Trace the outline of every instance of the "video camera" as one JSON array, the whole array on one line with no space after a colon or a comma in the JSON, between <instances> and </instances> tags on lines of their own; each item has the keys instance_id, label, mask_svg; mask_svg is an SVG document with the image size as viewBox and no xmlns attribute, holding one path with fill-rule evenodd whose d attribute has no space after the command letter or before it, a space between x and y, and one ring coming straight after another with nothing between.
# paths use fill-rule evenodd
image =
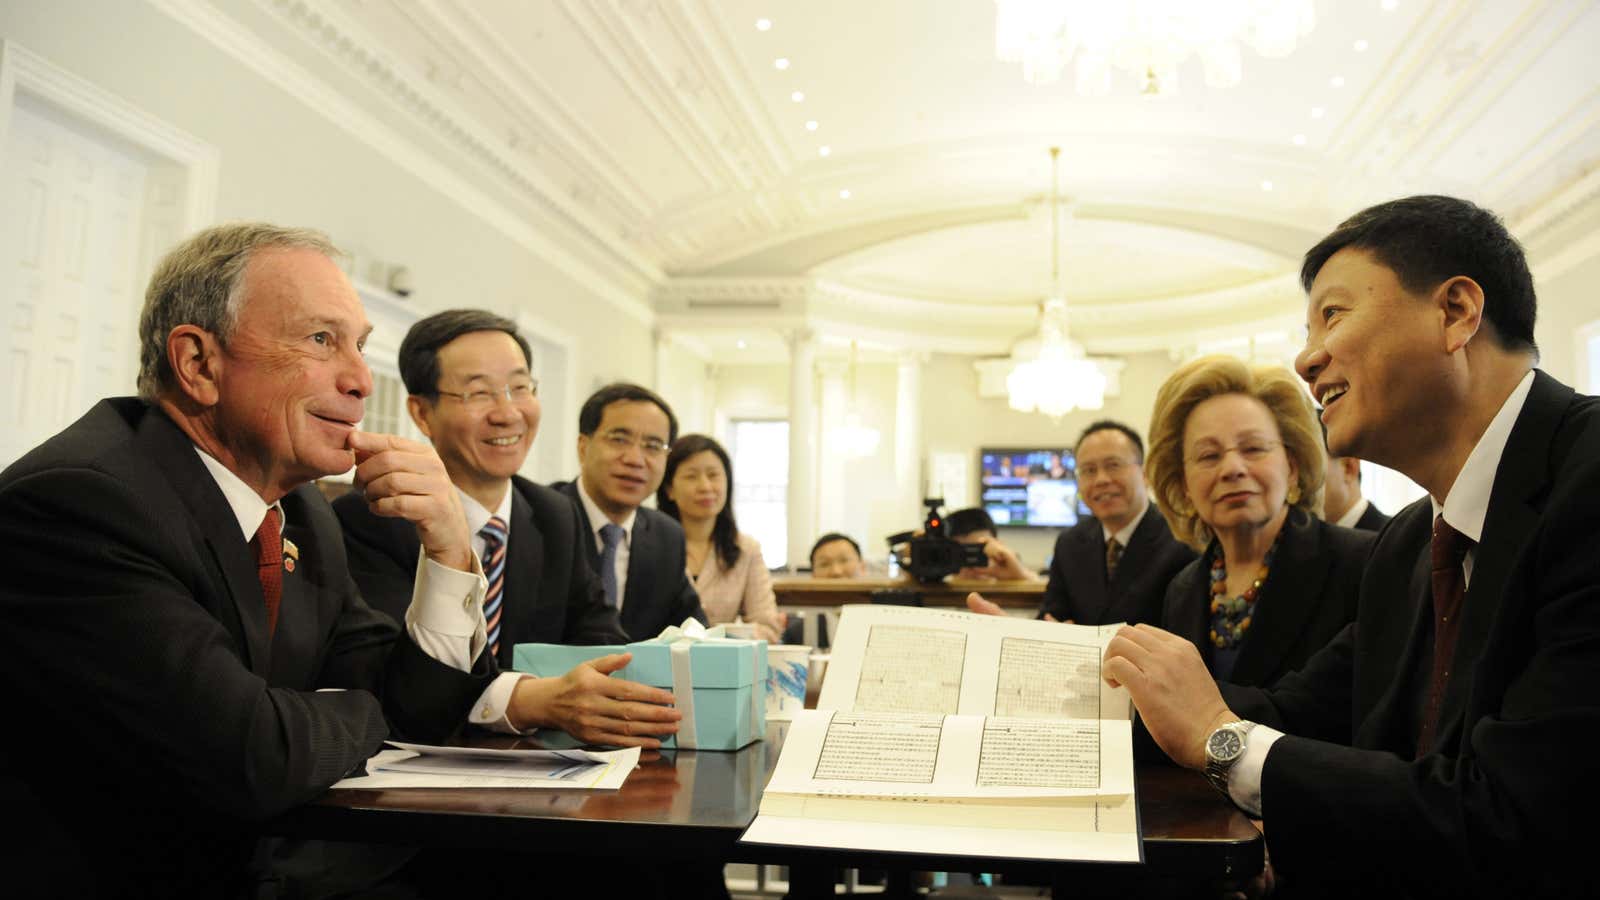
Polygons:
<instances>
[{"instance_id":1,"label":"video camera","mask_svg":"<svg viewBox=\"0 0 1600 900\"><path fill-rule=\"evenodd\" d=\"M917 580L926 583L936 582L965 568L980 568L988 565L989 561L981 544L965 544L953 540L948 536L947 525L939 508L945 503L942 497L924 499L927 515L920 536L911 531L891 535L886 539L891 549L909 543L909 553L902 566Z\"/></svg>"}]
</instances>

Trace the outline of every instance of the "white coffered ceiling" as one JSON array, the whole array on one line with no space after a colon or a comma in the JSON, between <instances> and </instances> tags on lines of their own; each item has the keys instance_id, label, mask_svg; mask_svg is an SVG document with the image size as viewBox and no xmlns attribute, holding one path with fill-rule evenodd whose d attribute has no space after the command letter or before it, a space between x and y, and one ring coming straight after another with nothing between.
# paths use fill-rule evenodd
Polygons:
<instances>
[{"instance_id":1,"label":"white coffered ceiling","mask_svg":"<svg viewBox=\"0 0 1600 900\"><path fill-rule=\"evenodd\" d=\"M1000 353L1029 327L1049 273L1049 232L1037 203L1049 187L1048 146L1062 146L1062 190L1073 211L1064 234L1063 268L1077 338L1101 352L1180 347L1230 326L1245 331L1298 318L1297 256L1342 217L1375 200L1428 190L1466 195L1503 213L1516 228L1557 229L1564 210L1595 193L1600 144L1600 9L1581 0L1396 0L1318 0L1316 28L1287 59L1262 59L1247 50L1241 86L1207 90L1194 63L1175 97L1143 98L1128 80L1099 100L1075 96L1070 77L1048 88L1024 84L1017 67L994 61L991 0L216 0L207 6L155 1L302 93L343 124L641 316L731 341L757 325L810 327L879 344ZM801 301L769 303L775 289Z\"/></svg>"}]
</instances>

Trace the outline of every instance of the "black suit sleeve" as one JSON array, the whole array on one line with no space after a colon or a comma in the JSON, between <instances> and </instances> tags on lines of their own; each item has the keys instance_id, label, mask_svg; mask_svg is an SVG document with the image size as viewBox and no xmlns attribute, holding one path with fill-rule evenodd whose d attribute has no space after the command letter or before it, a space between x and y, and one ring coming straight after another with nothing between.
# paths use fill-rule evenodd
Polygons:
<instances>
[{"instance_id":1,"label":"black suit sleeve","mask_svg":"<svg viewBox=\"0 0 1600 900\"><path fill-rule=\"evenodd\" d=\"M1048 615L1059 621L1068 621L1076 618L1069 585L1067 553L1070 530L1065 530L1058 535L1053 551L1046 588L1042 596L1040 608L1036 617L1041 619Z\"/></svg>"},{"instance_id":2,"label":"black suit sleeve","mask_svg":"<svg viewBox=\"0 0 1600 900\"><path fill-rule=\"evenodd\" d=\"M0 496L0 545L7 547L8 570L0 588L0 670L16 696L11 715L25 715L54 743L81 746L113 745L95 764L141 782L167 785L190 807L251 819L269 816L312 798L377 750L388 732L378 700L369 690L315 693L273 688L245 666L230 636L214 613L227 614L233 598L213 596L202 555L207 551L179 526L158 520L137 494L113 476L91 470L55 469L16 480ZM355 614L359 599L350 591L330 648L338 678L352 687L374 686L393 644L394 626L382 618Z\"/></svg>"},{"instance_id":3,"label":"black suit sleeve","mask_svg":"<svg viewBox=\"0 0 1600 900\"><path fill-rule=\"evenodd\" d=\"M333 503L342 533L350 573L368 604L402 624L412 598L417 561L415 541L396 541L390 531L390 520L381 519L369 511L362 496L349 492Z\"/></svg>"},{"instance_id":4,"label":"black suit sleeve","mask_svg":"<svg viewBox=\"0 0 1600 900\"><path fill-rule=\"evenodd\" d=\"M684 619L692 617L703 624L708 624L708 619L695 589L684 572L683 567L679 565L678 570L680 581L673 600L674 613L670 624L681 624Z\"/></svg>"}]
</instances>

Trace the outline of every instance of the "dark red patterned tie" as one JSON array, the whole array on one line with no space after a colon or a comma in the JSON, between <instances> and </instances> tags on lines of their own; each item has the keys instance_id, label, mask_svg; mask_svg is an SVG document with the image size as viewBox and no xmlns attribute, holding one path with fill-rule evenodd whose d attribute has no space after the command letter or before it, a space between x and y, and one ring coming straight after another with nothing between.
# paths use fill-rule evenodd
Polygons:
<instances>
[{"instance_id":1,"label":"dark red patterned tie","mask_svg":"<svg viewBox=\"0 0 1600 900\"><path fill-rule=\"evenodd\" d=\"M1441 515L1435 518L1431 550L1431 588L1434 634L1434 649L1428 692L1425 698L1417 745L1417 757L1423 756L1432 748L1441 704L1452 673L1451 666L1459 632L1461 610L1465 589L1463 562L1474 542L1449 525Z\"/></svg>"},{"instance_id":2,"label":"dark red patterned tie","mask_svg":"<svg viewBox=\"0 0 1600 900\"><path fill-rule=\"evenodd\" d=\"M267 616L269 635L274 634L281 600L283 571L282 538L280 525L281 515L277 507L271 507L268 511L252 542L255 549L258 568L258 578L262 588Z\"/></svg>"}]
</instances>

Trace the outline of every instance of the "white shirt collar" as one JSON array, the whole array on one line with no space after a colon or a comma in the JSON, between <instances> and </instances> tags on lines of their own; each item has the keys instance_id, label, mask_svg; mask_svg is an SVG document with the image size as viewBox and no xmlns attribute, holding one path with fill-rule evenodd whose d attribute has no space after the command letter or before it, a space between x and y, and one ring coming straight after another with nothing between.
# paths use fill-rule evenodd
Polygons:
<instances>
[{"instance_id":1,"label":"white shirt collar","mask_svg":"<svg viewBox=\"0 0 1600 900\"><path fill-rule=\"evenodd\" d=\"M1108 543L1114 537L1125 550L1128 546L1132 537L1142 520L1149 512L1151 504L1147 499L1143 509L1127 526L1113 534L1102 524L1103 543Z\"/></svg>"},{"instance_id":2,"label":"white shirt collar","mask_svg":"<svg viewBox=\"0 0 1600 900\"><path fill-rule=\"evenodd\" d=\"M1514 425L1524 406L1534 379L1534 372L1530 370L1511 393L1476 444L1455 479L1442 505L1437 499L1430 496L1435 517L1442 513L1446 522L1475 543L1480 541L1496 474Z\"/></svg>"},{"instance_id":3,"label":"white shirt collar","mask_svg":"<svg viewBox=\"0 0 1600 900\"><path fill-rule=\"evenodd\" d=\"M243 537L247 542L253 539L270 508L278 508L280 534L284 525L281 507L278 503L266 504L258 494L223 464L196 446L195 451L223 494L239 524Z\"/></svg>"},{"instance_id":4,"label":"white shirt collar","mask_svg":"<svg viewBox=\"0 0 1600 900\"><path fill-rule=\"evenodd\" d=\"M587 493L580 475L575 481L580 500L584 508L593 533L597 541L604 541L600 536L600 529L611 521ZM623 545L631 548L631 532L636 520L637 508L633 508L622 523L617 523L623 530Z\"/></svg>"},{"instance_id":5,"label":"white shirt collar","mask_svg":"<svg viewBox=\"0 0 1600 900\"><path fill-rule=\"evenodd\" d=\"M511 527L512 488L509 482L499 505L492 513L474 498L458 488L458 494L462 502L469 533L476 537L492 516L498 516L504 524L508 535Z\"/></svg>"},{"instance_id":6,"label":"white shirt collar","mask_svg":"<svg viewBox=\"0 0 1600 900\"><path fill-rule=\"evenodd\" d=\"M1364 496L1358 498L1358 500L1335 524L1341 527L1354 528L1356 524L1364 514L1370 505L1369 501Z\"/></svg>"}]
</instances>

